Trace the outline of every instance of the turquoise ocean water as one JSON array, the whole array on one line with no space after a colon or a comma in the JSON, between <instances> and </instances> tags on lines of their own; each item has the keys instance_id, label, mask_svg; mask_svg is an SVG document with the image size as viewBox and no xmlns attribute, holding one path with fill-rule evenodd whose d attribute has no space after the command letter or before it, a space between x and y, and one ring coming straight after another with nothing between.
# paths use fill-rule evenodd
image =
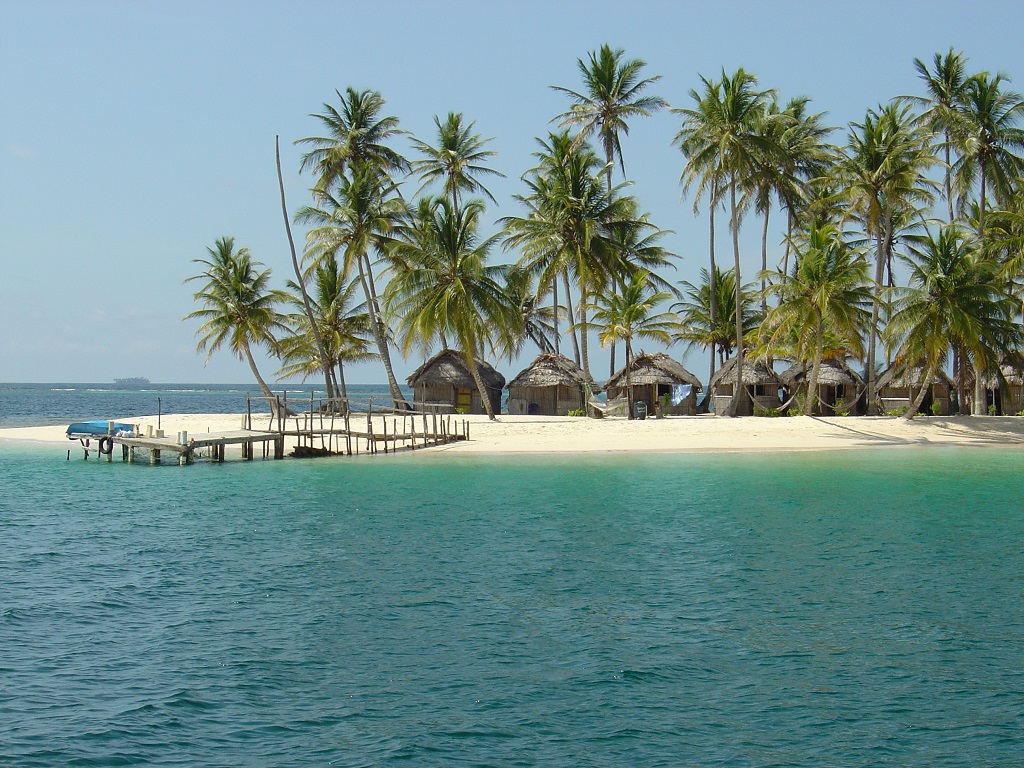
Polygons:
<instances>
[{"instance_id":1,"label":"turquoise ocean water","mask_svg":"<svg viewBox=\"0 0 1024 768\"><path fill-rule=\"evenodd\" d=\"M158 466L66 461L63 448L0 445L0 765L20 766L1018 766L1024 729L1024 458L1017 450L899 450L809 454L471 458L436 452L345 459Z\"/></svg>"}]
</instances>

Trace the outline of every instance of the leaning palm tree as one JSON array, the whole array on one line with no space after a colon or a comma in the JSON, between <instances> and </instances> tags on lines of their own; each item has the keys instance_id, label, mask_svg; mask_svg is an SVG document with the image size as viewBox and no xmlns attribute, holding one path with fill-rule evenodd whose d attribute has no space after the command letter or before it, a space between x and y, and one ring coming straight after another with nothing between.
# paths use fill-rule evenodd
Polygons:
<instances>
[{"instance_id":1,"label":"leaning palm tree","mask_svg":"<svg viewBox=\"0 0 1024 768\"><path fill-rule=\"evenodd\" d=\"M656 312L657 308L673 296L669 291L657 290L655 282L650 279L651 274L641 269L625 282L620 292L610 291L600 294L593 308L592 320L597 329L600 343L605 347L615 341L623 341L625 353L625 373L628 402L627 407L628 418L633 419L631 380L632 342L634 338L647 339L667 344L672 342L671 331L678 327L678 318L671 312Z\"/></svg>"},{"instance_id":2,"label":"leaning palm tree","mask_svg":"<svg viewBox=\"0 0 1024 768\"><path fill-rule=\"evenodd\" d=\"M462 113L449 113L443 124L436 115L434 119L437 130L437 145L433 146L421 140L414 140L414 145L424 158L410 162L411 169L423 186L441 180L446 195L454 207L459 207L460 192L471 194L483 193L495 203L494 197L477 178L483 175L505 177L502 173L482 164L497 153L483 148L492 139L482 139L479 134L472 133L475 122L465 124Z\"/></svg>"},{"instance_id":3,"label":"leaning palm tree","mask_svg":"<svg viewBox=\"0 0 1024 768\"><path fill-rule=\"evenodd\" d=\"M588 62L578 58L577 63L584 85L582 93L554 85L552 89L568 96L573 102L571 109L555 118L560 121L560 127L577 127L580 142L596 135L604 151L606 164L605 168L607 189L612 189L612 170L617 158L624 177L625 171L620 138L620 134L629 134L628 119L647 116L667 106L667 102L659 96L641 95L643 91L658 80L660 76L641 78L641 71L647 63L639 59L624 60L625 50L612 48L604 43L598 51L588 53Z\"/></svg>"},{"instance_id":4,"label":"leaning palm tree","mask_svg":"<svg viewBox=\"0 0 1024 768\"><path fill-rule=\"evenodd\" d=\"M1011 302L1002 290L1002 281L996 279L997 266L985 258L975 239L952 225L946 225L937 236L929 232L905 259L910 270L909 285L894 289L894 312L887 327L888 342L896 349L897 362L908 366L924 360L924 374L918 394L905 415L910 420L919 411L928 383L945 360L951 344L959 344L971 358L975 372L975 415L984 413L984 373L995 367L999 356L1020 341L1020 331L1011 320Z\"/></svg>"},{"instance_id":5,"label":"leaning palm tree","mask_svg":"<svg viewBox=\"0 0 1024 768\"><path fill-rule=\"evenodd\" d=\"M395 184L370 164L351 165L346 175L337 176L334 192L325 191L319 194L320 207L305 206L296 213L296 220L314 225L307 235L307 257L315 264L326 258L336 259L345 277L356 276L362 287L373 335L381 361L385 369L392 398L396 404L403 402L404 398L394 373L389 346L390 333L385 324L377 294L372 254L383 254L390 234L398 223L403 207Z\"/></svg>"},{"instance_id":6,"label":"leaning palm tree","mask_svg":"<svg viewBox=\"0 0 1024 768\"><path fill-rule=\"evenodd\" d=\"M415 226L416 237L406 238L404 230L399 230L390 246L393 252L391 278L386 290L386 305L397 320L398 339L405 353L420 339L430 338L441 332L456 340L476 384L489 419L496 418L488 392L479 370L478 362L491 339L494 328L516 323L517 315L507 303L507 297L500 279L500 268L487 265L488 253L498 241L498 235L482 239L479 233L484 207L482 202L472 199L457 209L445 198L437 198L419 215L428 215L429 219Z\"/></svg>"},{"instance_id":7,"label":"leaning palm tree","mask_svg":"<svg viewBox=\"0 0 1024 768\"><path fill-rule=\"evenodd\" d=\"M867 264L858 249L851 246L834 225L813 226L805 235L796 239L796 258L792 272L785 281L775 280L768 284L767 291L778 298L778 304L766 314L762 328L762 335L768 337L769 348L773 341L789 338L792 333L809 336L808 343L800 343L801 348L813 348L808 391L805 400L805 415L812 415L818 394L818 383L827 329L839 335L847 348L859 353L860 339L869 322L872 293L869 284Z\"/></svg>"},{"instance_id":8,"label":"leaning palm tree","mask_svg":"<svg viewBox=\"0 0 1024 768\"><path fill-rule=\"evenodd\" d=\"M186 315L185 320L203 320L196 332L200 337L196 350L206 353L205 362L225 344L239 359L247 362L263 395L267 400L273 412L277 414L276 398L261 375L252 354L252 346L265 346L275 352L278 348L275 332L288 332L284 317L276 308L289 299L287 292L268 288L271 269L259 269L264 265L253 260L247 248L235 248L233 237L223 237L216 240L213 248L207 248L208 258L192 260L205 268L202 273L187 278L185 282L204 281L202 287L192 296L203 307Z\"/></svg>"},{"instance_id":9,"label":"leaning palm tree","mask_svg":"<svg viewBox=\"0 0 1024 768\"><path fill-rule=\"evenodd\" d=\"M896 221L909 218L910 212L931 202L933 185L924 174L937 162L931 143L931 132L913 119L909 105L893 103L867 112L863 123L851 123L846 150L835 169L839 185L849 206L848 215L857 217L863 224L866 234L874 240L876 255L872 317L869 329L866 369L866 395L869 415L878 415L876 390L876 351L883 300L884 273L893 240Z\"/></svg>"}]
</instances>

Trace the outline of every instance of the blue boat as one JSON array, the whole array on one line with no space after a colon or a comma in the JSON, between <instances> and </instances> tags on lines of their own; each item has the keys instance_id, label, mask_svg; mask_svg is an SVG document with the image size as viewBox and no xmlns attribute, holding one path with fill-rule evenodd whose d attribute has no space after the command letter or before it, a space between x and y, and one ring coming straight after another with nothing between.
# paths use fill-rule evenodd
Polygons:
<instances>
[{"instance_id":1,"label":"blue boat","mask_svg":"<svg viewBox=\"0 0 1024 768\"><path fill-rule=\"evenodd\" d=\"M82 422L72 423L67 429L66 433L69 439L74 439L85 436L105 436L108 434L109 422L105 420L93 420ZM115 436L120 433L124 436L134 436L135 424L114 422L113 426Z\"/></svg>"}]
</instances>

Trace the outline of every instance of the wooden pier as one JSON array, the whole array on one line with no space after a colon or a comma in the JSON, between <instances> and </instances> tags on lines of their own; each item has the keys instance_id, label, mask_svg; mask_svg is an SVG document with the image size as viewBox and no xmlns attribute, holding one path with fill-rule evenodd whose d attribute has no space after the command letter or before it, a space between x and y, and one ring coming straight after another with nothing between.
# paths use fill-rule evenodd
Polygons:
<instances>
[{"instance_id":1,"label":"wooden pier","mask_svg":"<svg viewBox=\"0 0 1024 768\"><path fill-rule=\"evenodd\" d=\"M182 432L174 436L136 435L128 436L111 431L106 435L68 435L79 440L87 458L94 451L106 462L112 462L115 446L120 446L122 459L127 462L137 462L140 452L147 456L149 464L160 464L167 455L172 455L177 463L184 466L206 456L213 462L225 462L227 446L241 445L242 460L253 460L260 446L263 458L281 459L285 457L286 445L291 443L295 457L332 456L387 453L442 445L469 438L468 420L457 420L437 407L415 408L415 404L404 404L404 408L374 407L372 400L367 403L365 411L352 410L350 402L334 400L327 408L324 401L309 400L309 410L294 412L289 409L286 398L275 398L269 414L256 414L256 420L268 419L267 429L254 428L251 398L247 397L247 412L240 430L192 435Z\"/></svg>"}]
</instances>

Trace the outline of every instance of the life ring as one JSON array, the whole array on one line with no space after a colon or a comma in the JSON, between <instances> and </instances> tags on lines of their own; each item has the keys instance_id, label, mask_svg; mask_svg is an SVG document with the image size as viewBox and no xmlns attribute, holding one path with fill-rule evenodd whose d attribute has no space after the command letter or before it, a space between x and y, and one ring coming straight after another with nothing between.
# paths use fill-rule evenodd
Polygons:
<instances>
[{"instance_id":1,"label":"life ring","mask_svg":"<svg viewBox=\"0 0 1024 768\"><path fill-rule=\"evenodd\" d=\"M101 454L108 455L112 454L113 444L112 438L108 436L105 436L100 438L97 451Z\"/></svg>"}]
</instances>

